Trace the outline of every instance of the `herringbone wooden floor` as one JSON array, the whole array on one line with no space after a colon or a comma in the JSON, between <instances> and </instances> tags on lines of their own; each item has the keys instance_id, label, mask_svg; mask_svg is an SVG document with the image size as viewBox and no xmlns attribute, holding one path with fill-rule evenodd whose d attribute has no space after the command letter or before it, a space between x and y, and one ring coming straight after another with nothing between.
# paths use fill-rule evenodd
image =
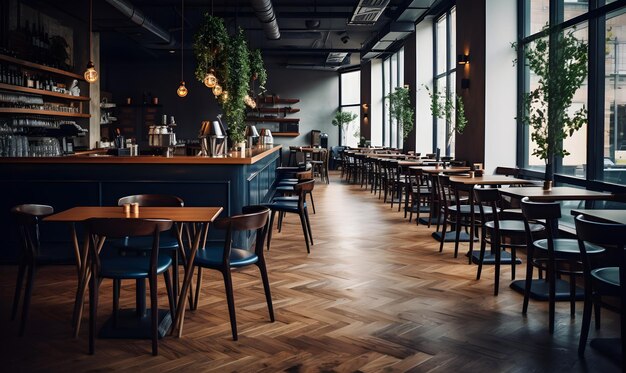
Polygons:
<instances>
[{"instance_id":1,"label":"herringbone wooden floor","mask_svg":"<svg viewBox=\"0 0 626 373\"><path fill-rule=\"evenodd\" d=\"M465 257L453 258L449 243L442 254L438 253L438 244L430 236L432 229L412 224L367 191L340 181L335 174L330 185L317 184L314 193L318 213L311 218L315 244L307 256L298 219L287 217L283 232L275 235L267 259L277 321L270 324L259 278L254 267L235 273L234 280L240 341L232 341L221 275L209 272L205 277L198 311L187 313L183 338L167 337L160 341L160 356L151 357L149 340L97 340L95 357L87 355L87 328L83 327L78 339L71 338L70 319L75 287L75 273L73 267L46 267L38 273L31 314L25 337L17 338L17 323L8 321L16 271L14 266L0 266L0 354L2 371L106 371L110 370L287 372L399 372L404 371L427 372L535 372L618 371L619 367L588 347L585 360L578 359L576 351L580 327L582 302L577 304L576 319L570 319L568 304L557 305L556 330L552 337L547 331L547 306L542 303L532 301L526 318L521 313L522 296L507 288L510 271L504 268L500 296L492 296L493 270L487 266L480 281L475 280L476 267L468 265ZM591 337L618 335L619 321L610 311L604 311L602 331L591 331ZM100 323L111 306L111 284L105 281L101 292ZM135 286L127 283L122 291L122 307L132 307ZM162 295L160 300L165 307L166 298Z\"/></svg>"}]
</instances>

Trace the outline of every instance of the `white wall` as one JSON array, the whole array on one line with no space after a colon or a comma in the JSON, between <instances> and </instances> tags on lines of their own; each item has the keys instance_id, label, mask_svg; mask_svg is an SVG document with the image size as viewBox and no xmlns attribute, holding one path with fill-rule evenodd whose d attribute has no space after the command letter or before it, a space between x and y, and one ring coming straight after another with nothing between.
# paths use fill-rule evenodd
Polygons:
<instances>
[{"instance_id":1,"label":"white wall","mask_svg":"<svg viewBox=\"0 0 626 373\"><path fill-rule=\"evenodd\" d=\"M371 105L369 111L369 118L371 126L371 145L376 146L382 146L382 133L383 111L383 82L382 75L383 63L382 59L371 59Z\"/></svg>"},{"instance_id":2,"label":"white wall","mask_svg":"<svg viewBox=\"0 0 626 373\"><path fill-rule=\"evenodd\" d=\"M511 45L516 39L517 11L516 0L486 0L486 44L485 119L485 168L489 173L499 166L514 167L516 163L517 134L515 117L517 105L516 100L517 89L516 68L512 62L516 56L515 52Z\"/></svg>"},{"instance_id":3,"label":"white wall","mask_svg":"<svg viewBox=\"0 0 626 373\"><path fill-rule=\"evenodd\" d=\"M290 106L301 109L299 113L288 114L288 117L300 118L300 135L296 137L275 137L273 142L284 145L284 147L310 145L310 130L318 130L329 134L329 148L338 145L339 137L337 128L331 124L334 112L338 109L339 97L339 76L337 72L326 72L322 71L290 69L268 66L268 75L267 94L275 94L283 98L299 98L300 102Z\"/></svg>"},{"instance_id":4,"label":"white wall","mask_svg":"<svg viewBox=\"0 0 626 373\"><path fill-rule=\"evenodd\" d=\"M432 153L433 149L432 141L433 133L432 115L430 111L430 100L427 92L423 85L428 86L432 91L433 75L433 53L432 18L426 18L416 26L416 62L417 74L416 117L416 152L424 153Z\"/></svg>"}]
</instances>

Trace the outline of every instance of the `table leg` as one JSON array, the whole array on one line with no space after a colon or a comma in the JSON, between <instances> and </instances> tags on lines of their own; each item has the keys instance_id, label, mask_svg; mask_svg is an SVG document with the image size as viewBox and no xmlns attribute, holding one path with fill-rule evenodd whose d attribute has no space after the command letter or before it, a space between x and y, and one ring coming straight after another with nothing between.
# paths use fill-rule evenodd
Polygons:
<instances>
[{"instance_id":1,"label":"table leg","mask_svg":"<svg viewBox=\"0 0 626 373\"><path fill-rule=\"evenodd\" d=\"M208 223L201 223L199 227L195 230L194 235L193 244L187 256L185 264L185 274L177 308L173 323L172 334L177 328L179 339L182 335L184 317L188 293L193 274L193 263L202 238L205 225L208 226Z\"/></svg>"},{"instance_id":2,"label":"table leg","mask_svg":"<svg viewBox=\"0 0 626 373\"><path fill-rule=\"evenodd\" d=\"M84 303L84 299L88 284L90 279L90 275L88 262L89 244L90 239L89 235L86 231L83 240L83 249L81 255L81 265L75 302L73 316L74 338L78 337L79 332L82 319L82 315ZM77 238L76 241L78 243Z\"/></svg>"},{"instance_id":3,"label":"table leg","mask_svg":"<svg viewBox=\"0 0 626 373\"><path fill-rule=\"evenodd\" d=\"M473 244L474 240L473 240L475 233L475 225L474 202L474 197L473 186L472 186L469 191L470 216L470 229L469 252L469 262L468 264L472 265L473 249Z\"/></svg>"}]
</instances>

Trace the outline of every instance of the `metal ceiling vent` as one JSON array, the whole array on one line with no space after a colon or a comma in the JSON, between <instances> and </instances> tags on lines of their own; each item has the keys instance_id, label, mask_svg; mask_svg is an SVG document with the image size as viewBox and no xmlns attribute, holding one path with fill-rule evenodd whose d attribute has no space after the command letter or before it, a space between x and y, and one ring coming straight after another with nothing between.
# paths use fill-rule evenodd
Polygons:
<instances>
[{"instance_id":1,"label":"metal ceiling vent","mask_svg":"<svg viewBox=\"0 0 626 373\"><path fill-rule=\"evenodd\" d=\"M262 24L266 37L271 40L278 40L281 36L279 28L276 20L276 16L273 8L271 0L252 0L251 5L255 12L259 20Z\"/></svg>"},{"instance_id":2,"label":"metal ceiling vent","mask_svg":"<svg viewBox=\"0 0 626 373\"><path fill-rule=\"evenodd\" d=\"M343 62L346 58L348 54L349 53L339 52L332 52L328 54L326 61L327 64L335 65L339 65L343 63Z\"/></svg>"},{"instance_id":3,"label":"metal ceiling vent","mask_svg":"<svg viewBox=\"0 0 626 373\"><path fill-rule=\"evenodd\" d=\"M352 16L348 24L353 25L370 25L375 24L389 3L389 0L360 0L354 11Z\"/></svg>"},{"instance_id":4,"label":"metal ceiling vent","mask_svg":"<svg viewBox=\"0 0 626 373\"><path fill-rule=\"evenodd\" d=\"M105 0L110 4L131 20L131 21L149 31L153 34L167 43L171 43L174 41L169 32L166 31L146 16L130 2L123 0Z\"/></svg>"}]
</instances>

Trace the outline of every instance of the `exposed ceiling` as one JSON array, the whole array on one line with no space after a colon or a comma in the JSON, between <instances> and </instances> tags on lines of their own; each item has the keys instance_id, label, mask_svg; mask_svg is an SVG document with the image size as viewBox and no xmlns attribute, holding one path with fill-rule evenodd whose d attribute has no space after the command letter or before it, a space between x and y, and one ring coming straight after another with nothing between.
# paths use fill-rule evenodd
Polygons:
<instances>
[{"instance_id":1,"label":"exposed ceiling","mask_svg":"<svg viewBox=\"0 0 626 373\"><path fill-rule=\"evenodd\" d=\"M393 50L398 43L412 31L414 22L426 15L430 8L440 0L271 0L280 34L279 40L271 40L267 38L262 24L252 6L252 0L185 0L185 39L184 48L188 54L192 49L193 37L207 12L223 18L230 32L239 26L245 30L250 48L260 48L266 60L289 67L298 68L335 69L358 64L361 57L372 58ZM180 52L181 0L93 0L94 30L101 33L101 58L133 60L144 60ZM62 11L77 19L86 19L88 15L88 3L84 0L31 0L41 7L46 7L53 11Z\"/></svg>"}]
</instances>

